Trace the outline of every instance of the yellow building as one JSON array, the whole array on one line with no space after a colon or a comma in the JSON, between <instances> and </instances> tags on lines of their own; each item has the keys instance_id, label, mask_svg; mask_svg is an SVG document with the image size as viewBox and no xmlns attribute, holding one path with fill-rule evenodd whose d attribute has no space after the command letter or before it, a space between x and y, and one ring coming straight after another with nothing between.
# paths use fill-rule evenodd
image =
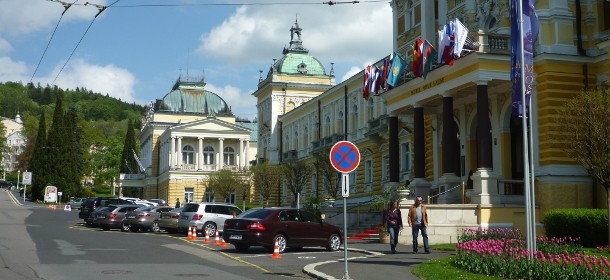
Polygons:
<instances>
[{"instance_id":1,"label":"yellow building","mask_svg":"<svg viewBox=\"0 0 610 280\"><path fill-rule=\"evenodd\" d=\"M259 134L266 138L259 141L259 156L276 163L294 159L315 163L317 155L327 156L331 146L339 140L349 140L359 146L361 161L358 169L350 174L350 195L347 201L353 205L370 200L371 195L391 186L403 184L408 179L417 195L431 196L431 211L436 211L432 234L452 236L462 227L514 227L525 230L523 155L521 119L511 114L510 41L509 1L483 0L461 0L421 1L391 0L394 36L394 50L410 61L413 43L420 37L437 46L437 30L456 17L469 29L467 48L453 65L435 65L426 78L415 78L408 69L397 86L365 100L362 96L363 72L335 85L332 76L319 80L299 72L276 73L278 61L253 95L258 98ZM540 24L540 34L535 46L534 71L535 80L532 94L533 130L533 161L535 184L536 219L540 221L544 212L550 209L565 207L605 207L606 195L586 174L585 170L565 155L563 148L569 139L562 137L562 127L557 121L557 108L585 87L607 88L610 83L610 3L606 1L573 2L548 0L535 2ZM304 195L324 195L328 189L324 173L314 172ZM307 102L291 103L289 97L307 95ZM282 192L284 204L292 203L285 188ZM462 193L461 184L468 185L467 196Z\"/></svg>"},{"instance_id":2,"label":"yellow building","mask_svg":"<svg viewBox=\"0 0 610 280\"><path fill-rule=\"evenodd\" d=\"M221 97L207 90L203 81L183 81L179 79L168 94L149 106L143 121L143 127L138 137L141 144L140 161L145 171L141 174L121 174L120 187L137 187L143 189L143 198L156 198L165 199L171 206L178 198L182 203L208 201L224 202L222 197L214 197L214 193L206 189L209 174L222 169L228 169L238 172L249 167L257 155L256 132L256 123L236 119L229 106ZM233 192L226 202L239 203L243 197L237 197Z\"/></svg>"}]
</instances>

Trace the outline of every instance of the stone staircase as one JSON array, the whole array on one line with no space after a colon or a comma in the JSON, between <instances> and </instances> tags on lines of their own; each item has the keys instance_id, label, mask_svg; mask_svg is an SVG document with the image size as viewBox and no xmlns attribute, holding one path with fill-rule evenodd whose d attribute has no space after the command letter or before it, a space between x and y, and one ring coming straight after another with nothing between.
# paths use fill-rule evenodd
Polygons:
<instances>
[{"instance_id":1,"label":"stone staircase","mask_svg":"<svg viewBox=\"0 0 610 280\"><path fill-rule=\"evenodd\" d=\"M379 240L379 235L377 231L377 226L379 225L369 224L364 224L356 226L353 228L348 230L348 235L347 239L356 241L359 240Z\"/></svg>"}]
</instances>

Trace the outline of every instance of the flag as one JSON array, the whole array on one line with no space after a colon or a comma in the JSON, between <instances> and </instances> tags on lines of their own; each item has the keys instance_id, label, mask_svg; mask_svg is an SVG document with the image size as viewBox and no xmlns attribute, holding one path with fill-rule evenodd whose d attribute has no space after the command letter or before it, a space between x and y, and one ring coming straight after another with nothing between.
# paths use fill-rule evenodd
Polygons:
<instances>
[{"instance_id":1,"label":"flag","mask_svg":"<svg viewBox=\"0 0 610 280\"><path fill-rule=\"evenodd\" d=\"M532 0L511 0L511 79L513 83L512 88L512 96L513 100L512 111L514 115L520 115L527 114L533 86L533 63L534 43L538 37L539 29L538 19ZM519 14L517 1L522 1L522 15ZM519 16L522 18L522 24L523 30L520 29L519 20ZM525 100L522 100L522 93L525 92ZM523 83L526 88L521 88ZM523 45L523 50L521 47L521 42Z\"/></svg>"},{"instance_id":2,"label":"flag","mask_svg":"<svg viewBox=\"0 0 610 280\"><path fill-rule=\"evenodd\" d=\"M455 36L455 29L454 22L449 22L443 26L443 29L438 31L438 45L439 43L438 51L439 49L437 61L440 65L443 63L449 65L453 65L454 58Z\"/></svg>"},{"instance_id":3,"label":"flag","mask_svg":"<svg viewBox=\"0 0 610 280\"><path fill-rule=\"evenodd\" d=\"M137 163L141 173L144 173L145 171L145 169L134 150L132 150L134 158Z\"/></svg>"},{"instance_id":4,"label":"flag","mask_svg":"<svg viewBox=\"0 0 610 280\"><path fill-rule=\"evenodd\" d=\"M406 63L398 53L394 53L392 56L391 65L391 70L388 75L387 82L388 85L394 87L396 86L403 73L405 66Z\"/></svg>"},{"instance_id":5,"label":"flag","mask_svg":"<svg viewBox=\"0 0 610 280\"><path fill-rule=\"evenodd\" d=\"M464 26L458 18L453 19L454 31L454 41L455 45L453 50L454 58L459 58L465 44L468 33L468 29Z\"/></svg>"},{"instance_id":6,"label":"flag","mask_svg":"<svg viewBox=\"0 0 610 280\"><path fill-rule=\"evenodd\" d=\"M378 90L379 86L379 82L380 72L378 67L372 64L369 78L369 87L370 85L369 93L374 94L376 94Z\"/></svg>"},{"instance_id":7,"label":"flag","mask_svg":"<svg viewBox=\"0 0 610 280\"><path fill-rule=\"evenodd\" d=\"M363 85L362 88L362 95L365 100L368 100L369 98L369 78L370 74L371 66L367 66L364 71Z\"/></svg>"},{"instance_id":8,"label":"flag","mask_svg":"<svg viewBox=\"0 0 610 280\"><path fill-rule=\"evenodd\" d=\"M391 56L385 58L382 65L380 69L382 74L381 75L380 84L380 88L386 90L388 89L387 80L390 72L391 64L391 59L392 55L389 55Z\"/></svg>"},{"instance_id":9,"label":"flag","mask_svg":"<svg viewBox=\"0 0 610 280\"><path fill-rule=\"evenodd\" d=\"M417 77L421 77L421 68L420 70L421 62L421 54L420 49L421 39L419 39L414 42L412 60L412 70L413 74Z\"/></svg>"}]
</instances>

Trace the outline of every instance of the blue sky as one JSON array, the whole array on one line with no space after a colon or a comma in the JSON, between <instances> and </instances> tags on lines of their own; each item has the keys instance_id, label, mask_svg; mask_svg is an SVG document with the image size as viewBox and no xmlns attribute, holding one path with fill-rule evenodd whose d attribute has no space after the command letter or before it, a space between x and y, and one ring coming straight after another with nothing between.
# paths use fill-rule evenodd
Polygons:
<instances>
[{"instance_id":1,"label":"blue sky","mask_svg":"<svg viewBox=\"0 0 610 280\"><path fill-rule=\"evenodd\" d=\"M44 85L54 83L60 87L73 89L78 86L143 105L162 97L169 91L179 75L195 78L204 76L207 89L221 96L232 108L235 115L249 119L256 117L256 99L250 95L257 89L260 69L265 76L273 60L282 56L282 49L289 44L291 27L297 18L302 31L303 45L330 70L330 62L334 63L337 83L341 82L392 51L392 12L388 1L361 1L357 4L322 5L324 1L298 0L121 0L105 10L97 17L71 58L68 58L98 11L96 7L79 0L64 15L42 60L42 56L64 9L61 3L44 0L0 0L0 81L32 82ZM117 0L87 0L92 3L108 6ZM173 5L160 7L145 7L152 4ZM59 71L68 59L67 64L58 76ZM40 65L33 78L34 72L39 61Z\"/></svg>"}]
</instances>

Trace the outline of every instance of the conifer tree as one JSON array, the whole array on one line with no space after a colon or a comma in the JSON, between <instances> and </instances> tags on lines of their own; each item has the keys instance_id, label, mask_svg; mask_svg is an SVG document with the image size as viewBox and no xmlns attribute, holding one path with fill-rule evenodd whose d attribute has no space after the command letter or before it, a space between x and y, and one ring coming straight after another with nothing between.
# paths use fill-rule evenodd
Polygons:
<instances>
[{"instance_id":1,"label":"conifer tree","mask_svg":"<svg viewBox=\"0 0 610 280\"><path fill-rule=\"evenodd\" d=\"M133 154L137 153L136 148L136 143L134 130L132 121L129 119L121 158L121 162L120 173L133 174L139 174L140 170L138 165ZM138 191L133 188L123 189L123 195L128 196L137 196Z\"/></svg>"},{"instance_id":2,"label":"conifer tree","mask_svg":"<svg viewBox=\"0 0 610 280\"><path fill-rule=\"evenodd\" d=\"M78 124L78 118L76 109L72 106L66 114L65 121L68 139L66 148L68 148L67 159L67 167L69 171L66 184L66 197L68 196L75 197L80 196L81 190L81 183L84 172L84 162L83 151L81 143L82 135L82 129Z\"/></svg>"},{"instance_id":3,"label":"conifer tree","mask_svg":"<svg viewBox=\"0 0 610 280\"><path fill-rule=\"evenodd\" d=\"M46 180L48 169L44 166L48 166L47 155L45 152L45 148L47 140L46 131L46 120L44 111L43 109L39 123L38 131L35 144L33 153L29 163L29 167L32 174L32 186L31 184L32 200L34 201L42 199L42 191L47 183L47 178Z\"/></svg>"},{"instance_id":4,"label":"conifer tree","mask_svg":"<svg viewBox=\"0 0 610 280\"><path fill-rule=\"evenodd\" d=\"M67 128L64 121L65 117L63 106L63 93L59 90L55 89L56 100L55 101L55 110L53 115L52 124L48 134L46 149L47 156L49 157L48 176L47 184L58 187L58 191L64 191L67 185L67 179L71 177L71 172L69 164L69 138L66 132Z\"/></svg>"}]
</instances>

